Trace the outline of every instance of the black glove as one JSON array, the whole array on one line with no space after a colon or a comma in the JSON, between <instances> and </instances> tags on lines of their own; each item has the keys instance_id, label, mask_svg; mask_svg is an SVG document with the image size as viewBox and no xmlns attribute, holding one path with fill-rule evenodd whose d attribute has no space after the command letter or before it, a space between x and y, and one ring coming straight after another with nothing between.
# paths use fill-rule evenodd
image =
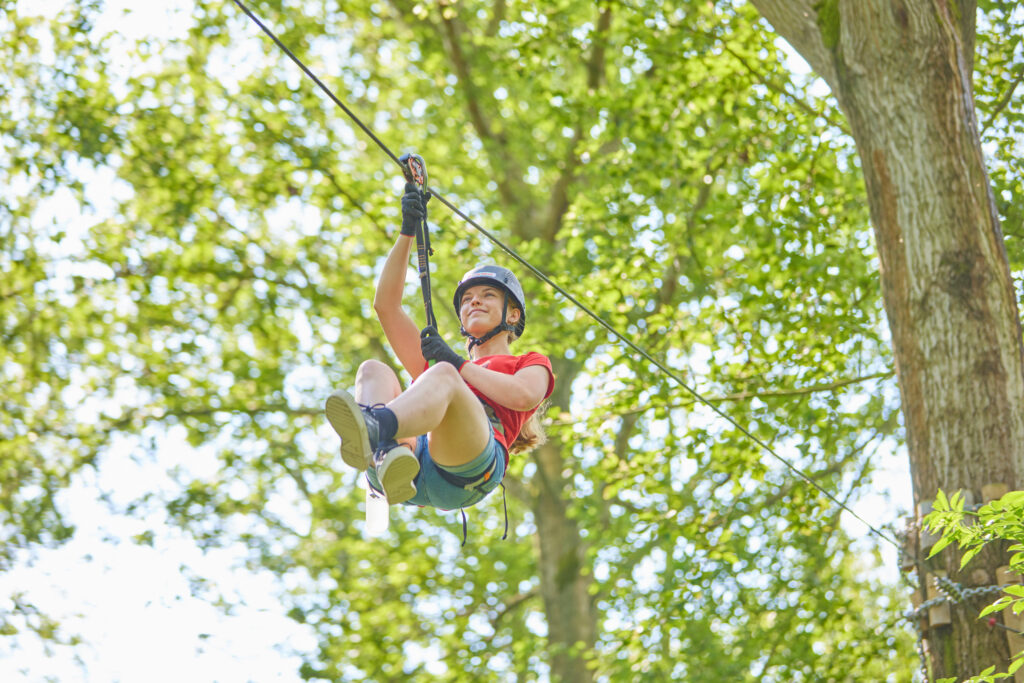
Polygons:
<instances>
[{"instance_id":1,"label":"black glove","mask_svg":"<svg viewBox=\"0 0 1024 683\"><path fill-rule=\"evenodd\" d=\"M468 362L453 350L444 340L434 326L426 326L421 332L421 351L424 358L429 362L445 362L449 363L459 370Z\"/></svg>"},{"instance_id":2,"label":"black glove","mask_svg":"<svg viewBox=\"0 0 1024 683\"><path fill-rule=\"evenodd\" d=\"M407 182L401 202L402 206L402 218L401 235L415 236L417 227L421 225L426 215L426 203L431 198L429 193L421 194L415 183Z\"/></svg>"}]
</instances>

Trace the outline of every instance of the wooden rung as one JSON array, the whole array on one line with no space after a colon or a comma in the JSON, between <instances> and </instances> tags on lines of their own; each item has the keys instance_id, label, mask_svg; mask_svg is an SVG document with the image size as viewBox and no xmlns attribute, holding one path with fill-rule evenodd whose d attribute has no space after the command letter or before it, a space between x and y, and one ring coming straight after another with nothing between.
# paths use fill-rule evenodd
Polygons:
<instances>
[{"instance_id":1,"label":"wooden rung","mask_svg":"<svg viewBox=\"0 0 1024 683\"><path fill-rule=\"evenodd\" d=\"M1008 607L1003 610L1003 623L1008 627L1018 631L1024 631L1024 614L1014 614L1011 607ZM1011 633L1014 637L1024 640L1024 637ZM1014 653L1015 653L1020 650L1015 650Z\"/></svg>"},{"instance_id":2,"label":"wooden rung","mask_svg":"<svg viewBox=\"0 0 1024 683\"><path fill-rule=\"evenodd\" d=\"M1006 484L998 483L983 485L981 489L982 502L987 503L1003 497L1009 491L1009 487Z\"/></svg>"},{"instance_id":3,"label":"wooden rung","mask_svg":"<svg viewBox=\"0 0 1024 683\"><path fill-rule=\"evenodd\" d=\"M1024 615L1018 614L1013 614L1012 609L1009 606L1002 611L1002 617L1004 625L1015 630L1020 631L1024 630ZM1011 656L1016 654L1024 650L1024 637L1016 633L1009 631L1004 631ZM1015 681L1022 681L1022 679L1016 675L1020 670L1015 673Z\"/></svg>"},{"instance_id":4,"label":"wooden rung","mask_svg":"<svg viewBox=\"0 0 1024 683\"><path fill-rule=\"evenodd\" d=\"M929 627L935 627L951 624L951 606L947 601L938 605L929 608L928 613ZM936 572L933 574L929 573L926 577L925 587L928 601L939 597L943 594L938 590L935 580L935 576L945 577L945 572Z\"/></svg>"},{"instance_id":5,"label":"wooden rung","mask_svg":"<svg viewBox=\"0 0 1024 683\"><path fill-rule=\"evenodd\" d=\"M1008 606L1002 610L1002 620L1004 625L1018 631L1024 631L1024 614L1014 614L1012 608ZM996 569L996 580L999 585L1017 584L1021 583L1024 577L1011 570L1009 566L1002 566ZM1009 631L1005 632L1011 656L1024 650L1024 636ZM1014 676L1015 683L1024 683L1024 669L1019 669Z\"/></svg>"},{"instance_id":6,"label":"wooden rung","mask_svg":"<svg viewBox=\"0 0 1024 683\"><path fill-rule=\"evenodd\" d=\"M1022 575L1013 572L1008 565L1000 566L996 571L996 578L997 584L1002 585L1017 583L1021 583L1024 578Z\"/></svg>"}]
</instances>

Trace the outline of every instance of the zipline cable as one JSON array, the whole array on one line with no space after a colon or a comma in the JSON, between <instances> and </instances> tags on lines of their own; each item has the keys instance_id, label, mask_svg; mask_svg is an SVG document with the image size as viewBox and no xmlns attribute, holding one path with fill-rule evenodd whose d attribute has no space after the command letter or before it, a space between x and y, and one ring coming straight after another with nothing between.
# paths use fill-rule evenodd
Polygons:
<instances>
[{"instance_id":1,"label":"zipline cable","mask_svg":"<svg viewBox=\"0 0 1024 683\"><path fill-rule=\"evenodd\" d=\"M433 187L426 187L434 197L516 261L586 314L612 335L657 368L695 398L737 429L750 440L819 492L862 524L874 535L898 548L902 547L895 539L877 528L854 511L846 504L777 452L773 448L687 384L677 373L626 337L601 317L531 264L511 248L442 196ZM402 162L296 55L239 0L233 1L333 102L397 164L404 169Z\"/></svg>"}]
</instances>

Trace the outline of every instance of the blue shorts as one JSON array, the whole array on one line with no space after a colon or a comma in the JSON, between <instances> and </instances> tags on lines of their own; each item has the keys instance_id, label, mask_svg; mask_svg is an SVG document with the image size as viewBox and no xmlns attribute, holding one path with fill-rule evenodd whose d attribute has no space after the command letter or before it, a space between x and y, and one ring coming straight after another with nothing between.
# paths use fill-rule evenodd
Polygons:
<instances>
[{"instance_id":1,"label":"blue shorts","mask_svg":"<svg viewBox=\"0 0 1024 683\"><path fill-rule=\"evenodd\" d=\"M443 467L434 462L429 453L427 435L422 435L417 438L415 454L420 464L420 470L414 481L417 489L416 495L404 503L409 505L426 506L447 510L469 507L479 502L500 484L506 472L505 450L496 440L492 432L484 450L470 462L456 467ZM367 469L367 477L373 489L381 491L375 468Z\"/></svg>"}]
</instances>

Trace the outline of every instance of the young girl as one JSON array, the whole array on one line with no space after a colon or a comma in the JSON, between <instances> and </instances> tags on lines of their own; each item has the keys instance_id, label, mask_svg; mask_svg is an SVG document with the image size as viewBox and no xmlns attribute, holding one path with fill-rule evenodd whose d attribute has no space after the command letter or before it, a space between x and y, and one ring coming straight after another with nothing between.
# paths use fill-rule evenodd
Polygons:
<instances>
[{"instance_id":1,"label":"young girl","mask_svg":"<svg viewBox=\"0 0 1024 683\"><path fill-rule=\"evenodd\" d=\"M544 439L534 412L553 391L554 379L549 358L534 352L514 356L509 345L523 333L526 320L524 291L512 271L495 266L482 266L468 272L458 284L453 301L467 344L468 361L448 346L433 326L420 331L402 306L402 294L416 226L424 217L423 201L411 183L402 199L403 227L385 263L375 293L374 308L389 344L414 382L404 392L395 373L384 363L370 359L357 369L354 397L341 389L326 399L326 417L342 439L341 452L344 463L365 471L371 486L393 504L405 502L448 510L472 506L497 487L505 474L509 453L531 448Z\"/></svg>"}]
</instances>

